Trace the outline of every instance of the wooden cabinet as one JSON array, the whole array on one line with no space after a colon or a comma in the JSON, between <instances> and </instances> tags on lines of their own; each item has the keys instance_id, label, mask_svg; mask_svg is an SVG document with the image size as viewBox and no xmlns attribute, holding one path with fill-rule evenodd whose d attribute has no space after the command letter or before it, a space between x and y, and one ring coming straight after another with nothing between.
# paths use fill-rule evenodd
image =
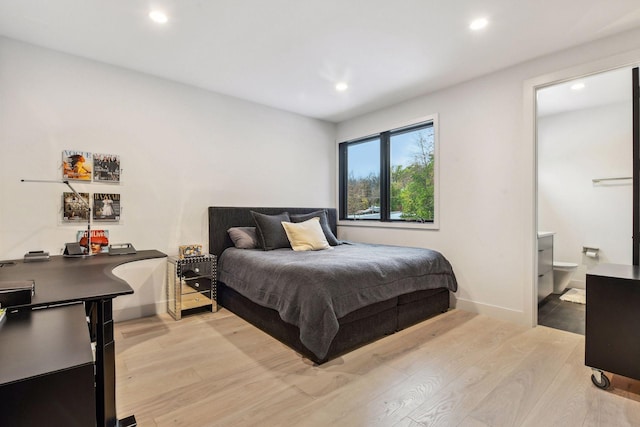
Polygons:
<instances>
[{"instance_id":1,"label":"wooden cabinet","mask_svg":"<svg viewBox=\"0 0 640 427\"><path fill-rule=\"evenodd\" d=\"M585 338L585 364L597 371L592 379L596 386L607 389L610 381L600 371L605 371L636 379L640 379L640 322L640 267L628 265L601 264L588 271L586 278L586 292L587 296Z\"/></svg>"},{"instance_id":2,"label":"wooden cabinet","mask_svg":"<svg viewBox=\"0 0 640 427\"><path fill-rule=\"evenodd\" d=\"M185 258L169 257L167 295L168 312L174 319L179 320L184 314L199 309L208 309L212 311L217 311L216 267L217 268L216 257L212 255L204 255Z\"/></svg>"},{"instance_id":3,"label":"wooden cabinet","mask_svg":"<svg viewBox=\"0 0 640 427\"><path fill-rule=\"evenodd\" d=\"M547 235L538 238L538 304L545 298L553 292L553 235Z\"/></svg>"}]
</instances>

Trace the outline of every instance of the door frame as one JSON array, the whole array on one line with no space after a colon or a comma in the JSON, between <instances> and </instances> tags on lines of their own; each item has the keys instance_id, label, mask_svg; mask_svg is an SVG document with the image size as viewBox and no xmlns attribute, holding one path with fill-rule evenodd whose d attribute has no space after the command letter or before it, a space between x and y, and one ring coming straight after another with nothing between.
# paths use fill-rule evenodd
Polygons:
<instances>
[{"instance_id":1,"label":"door frame","mask_svg":"<svg viewBox=\"0 0 640 427\"><path fill-rule=\"evenodd\" d=\"M632 243L633 247L632 256L632 263L636 266L640 265L640 74L639 67L637 66L632 69L632 107L633 157L633 226Z\"/></svg>"},{"instance_id":2,"label":"door frame","mask_svg":"<svg viewBox=\"0 0 640 427\"><path fill-rule=\"evenodd\" d=\"M538 325L537 306L537 251L538 191L537 131L536 96L537 90L560 83L625 67L634 67L640 65L640 49L616 55L596 61L576 66L530 79L523 82L523 125L525 146L528 150L523 167L525 179L524 188L530 188L531 192L528 202L529 209L523 209L525 229L523 253L525 282L523 297L523 318L525 323L533 327Z\"/></svg>"}]
</instances>

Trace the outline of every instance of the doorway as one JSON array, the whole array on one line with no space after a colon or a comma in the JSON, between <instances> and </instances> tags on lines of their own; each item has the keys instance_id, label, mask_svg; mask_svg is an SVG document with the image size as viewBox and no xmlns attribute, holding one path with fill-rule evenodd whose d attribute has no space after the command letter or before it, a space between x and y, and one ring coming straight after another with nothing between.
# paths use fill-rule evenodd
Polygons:
<instances>
[{"instance_id":1,"label":"doorway","mask_svg":"<svg viewBox=\"0 0 640 427\"><path fill-rule=\"evenodd\" d=\"M633 137L631 67L626 67L539 88L536 93L537 177L537 231L544 239L544 245L539 245L538 278L538 324L583 334L586 314L585 295L587 270L600 263L632 264L633 204ZM539 251L549 246L550 241L551 253Z\"/></svg>"}]
</instances>

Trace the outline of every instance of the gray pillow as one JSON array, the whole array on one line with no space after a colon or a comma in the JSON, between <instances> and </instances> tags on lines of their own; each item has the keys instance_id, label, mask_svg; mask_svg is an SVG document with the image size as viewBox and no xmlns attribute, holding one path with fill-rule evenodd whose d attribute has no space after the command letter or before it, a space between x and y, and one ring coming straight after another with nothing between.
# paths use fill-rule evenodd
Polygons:
<instances>
[{"instance_id":1,"label":"gray pillow","mask_svg":"<svg viewBox=\"0 0 640 427\"><path fill-rule=\"evenodd\" d=\"M303 222L310 219L314 217L319 217L321 227L324 233L328 243L332 246L336 246L340 244L340 242L333 233L329 225L328 218L326 210L317 211L305 214L294 214L290 215L291 222L298 223Z\"/></svg>"},{"instance_id":2,"label":"gray pillow","mask_svg":"<svg viewBox=\"0 0 640 427\"><path fill-rule=\"evenodd\" d=\"M256 224L256 232L259 244L264 250L270 250L280 248L291 248L290 244L285 231L281 223L282 221L289 222L291 221L287 211L277 215L270 215L262 214L257 212L251 211L251 213Z\"/></svg>"},{"instance_id":3,"label":"gray pillow","mask_svg":"<svg viewBox=\"0 0 640 427\"><path fill-rule=\"evenodd\" d=\"M235 247L241 249L254 249L258 247L258 243L256 231L256 227L232 227L227 231Z\"/></svg>"}]
</instances>

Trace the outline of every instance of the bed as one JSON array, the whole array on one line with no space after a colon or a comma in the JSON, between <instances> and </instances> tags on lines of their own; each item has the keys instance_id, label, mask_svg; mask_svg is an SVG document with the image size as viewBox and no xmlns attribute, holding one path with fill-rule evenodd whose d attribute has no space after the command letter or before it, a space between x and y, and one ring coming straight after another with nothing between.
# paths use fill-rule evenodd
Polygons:
<instances>
[{"instance_id":1,"label":"bed","mask_svg":"<svg viewBox=\"0 0 640 427\"><path fill-rule=\"evenodd\" d=\"M316 363L321 364L356 348L448 310L450 292L457 291L457 283L449 262L438 252L425 249L363 244L346 242L321 251L297 252L290 248L254 249L237 249L227 231L231 228L256 226L252 212L270 216L284 213L300 217L322 211L327 232L336 235L336 210L320 208L228 207L209 207L209 252L218 257L218 303Z\"/></svg>"}]
</instances>

